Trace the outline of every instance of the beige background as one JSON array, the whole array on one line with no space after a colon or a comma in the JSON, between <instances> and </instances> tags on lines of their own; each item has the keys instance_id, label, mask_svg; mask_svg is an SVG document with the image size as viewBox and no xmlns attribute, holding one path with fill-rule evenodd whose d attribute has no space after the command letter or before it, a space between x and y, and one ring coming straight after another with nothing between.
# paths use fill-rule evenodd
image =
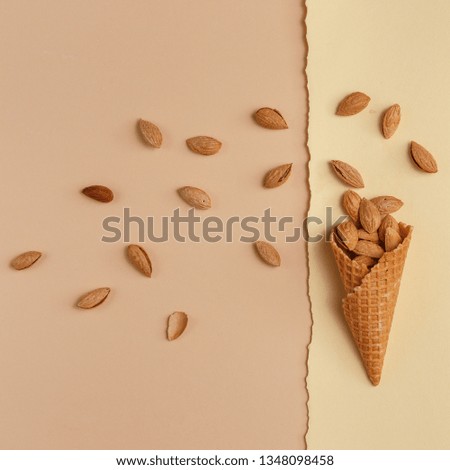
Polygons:
<instances>
[{"instance_id":1,"label":"beige background","mask_svg":"<svg viewBox=\"0 0 450 470\"><path fill-rule=\"evenodd\" d=\"M303 11L298 0L206 1L71 1L3 2L0 18L2 170L2 242L0 270L2 289L0 341L0 448L185 448L303 448L306 429L306 347L309 340L309 306L307 301L305 245L278 245L284 265L276 270L260 263L249 244L145 244L154 262L154 276L150 281L135 271L125 259L123 244L100 243L102 219L130 207L134 215L169 215L176 206L187 210L174 191L183 184L202 187L210 192L214 205L207 215L260 215L269 205L277 215L294 215L299 222L306 212L307 190L305 135L306 95L304 77ZM261 105L280 108L290 125L290 131L272 132L255 126L250 114ZM213 135L224 142L222 153L207 160L188 151L183 140L197 134ZM159 151L141 144L134 125L140 116L159 124L166 140ZM284 162L294 162L293 176L286 186L272 191L262 189L261 178L268 169ZM189 313L191 322L184 336L172 344L165 340L165 317L177 308ZM81 311L73 307L79 295L104 284L113 288L109 300L95 311ZM8 267L11 257L30 248L45 252L44 259L27 271L17 272ZM88 184L106 184L115 191L116 199L106 206L78 194Z\"/></svg>"},{"instance_id":2,"label":"beige background","mask_svg":"<svg viewBox=\"0 0 450 470\"><path fill-rule=\"evenodd\" d=\"M367 188L359 193L370 196L393 193L406 203L398 214L400 219L416 226L402 282L381 384L376 389L368 381L341 314L342 291L330 249L323 244L310 246L310 284L314 325L308 375L310 427L307 439L308 447L334 449L449 448L450 410L448 395L450 376L448 269L450 258L448 207L450 203L448 126L450 121L450 37L448 27L450 20L450 3L445 0L430 2L415 0L392 1L324 0L307 2L309 55L307 68L311 106L309 138L312 197L311 215L321 215L328 204L341 213L340 198L345 188L332 174L327 162L332 159L341 159L355 165L364 176ZM437 157L440 172L432 176L416 170L408 158L407 147L411 139L423 144ZM373 98L365 112L345 119L334 115L337 103L345 94L357 90L364 91ZM390 141L383 140L378 127L380 113L395 101L401 105L403 115L400 129Z\"/></svg>"}]
</instances>

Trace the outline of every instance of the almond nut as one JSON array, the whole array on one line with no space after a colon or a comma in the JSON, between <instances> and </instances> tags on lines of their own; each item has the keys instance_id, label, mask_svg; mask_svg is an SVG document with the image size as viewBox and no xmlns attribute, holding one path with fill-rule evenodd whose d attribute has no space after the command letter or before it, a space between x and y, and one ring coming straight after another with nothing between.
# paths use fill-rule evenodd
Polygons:
<instances>
[{"instance_id":1,"label":"almond nut","mask_svg":"<svg viewBox=\"0 0 450 470\"><path fill-rule=\"evenodd\" d=\"M385 235L387 228L391 228L395 230L399 235L400 233L400 229L399 224L396 220L392 215L388 214L382 219L378 232L379 237L384 243L385 239Z\"/></svg>"},{"instance_id":2,"label":"almond nut","mask_svg":"<svg viewBox=\"0 0 450 470\"><path fill-rule=\"evenodd\" d=\"M114 197L112 190L105 186L99 185L94 185L86 187L82 190L83 194L95 200L100 202L107 203L112 201Z\"/></svg>"},{"instance_id":3,"label":"almond nut","mask_svg":"<svg viewBox=\"0 0 450 470\"><path fill-rule=\"evenodd\" d=\"M352 221L346 221L337 226L336 230L339 237L343 244L351 251L354 249L358 241L358 231L356 227Z\"/></svg>"},{"instance_id":4,"label":"almond nut","mask_svg":"<svg viewBox=\"0 0 450 470\"><path fill-rule=\"evenodd\" d=\"M286 182L290 176L292 167L292 163L288 164L284 164L272 169L266 173L263 183L264 187L269 188L274 188L280 186Z\"/></svg>"},{"instance_id":5,"label":"almond nut","mask_svg":"<svg viewBox=\"0 0 450 470\"><path fill-rule=\"evenodd\" d=\"M187 326L188 322L188 315L184 312L174 312L168 317L167 328L167 339L170 341L177 339L185 330Z\"/></svg>"},{"instance_id":6,"label":"almond nut","mask_svg":"<svg viewBox=\"0 0 450 470\"><path fill-rule=\"evenodd\" d=\"M403 206L403 202L399 199L392 196L380 196L371 199L371 200L379 210L380 214L384 215L392 213L397 211Z\"/></svg>"},{"instance_id":7,"label":"almond nut","mask_svg":"<svg viewBox=\"0 0 450 470\"><path fill-rule=\"evenodd\" d=\"M342 202L344 209L356 225L359 221L359 209L361 198L354 190L348 190L344 193Z\"/></svg>"},{"instance_id":8,"label":"almond nut","mask_svg":"<svg viewBox=\"0 0 450 470\"><path fill-rule=\"evenodd\" d=\"M380 225L381 221L381 216L379 211L373 202L370 201L365 198L363 198L360 205L359 215L360 217L360 222L363 229L370 233L377 231Z\"/></svg>"},{"instance_id":9,"label":"almond nut","mask_svg":"<svg viewBox=\"0 0 450 470\"><path fill-rule=\"evenodd\" d=\"M150 145L155 148L160 148L162 144L163 139L162 134L158 127L154 124L146 120L140 119L139 122L139 128L143 138Z\"/></svg>"},{"instance_id":10,"label":"almond nut","mask_svg":"<svg viewBox=\"0 0 450 470\"><path fill-rule=\"evenodd\" d=\"M29 251L21 254L16 257L11 261L11 265L14 269L18 270L22 270L28 268L34 264L42 255L42 253L37 251Z\"/></svg>"},{"instance_id":11,"label":"almond nut","mask_svg":"<svg viewBox=\"0 0 450 470\"><path fill-rule=\"evenodd\" d=\"M354 250L354 254L367 256L373 258L380 258L383 256L384 252L383 248L379 245L375 243L365 240L359 240Z\"/></svg>"},{"instance_id":12,"label":"almond nut","mask_svg":"<svg viewBox=\"0 0 450 470\"><path fill-rule=\"evenodd\" d=\"M82 296L79 300L77 304L78 307L84 309L90 309L95 307L101 304L106 299L110 292L110 288L106 287L101 287L103 288L98 288Z\"/></svg>"},{"instance_id":13,"label":"almond nut","mask_svg":"<svg viewBox=\"0 0 450 470\"><path fill-rule=\"evenodd\" d=\"M400 234L394 229L390 227L387 227L385 234L384 243L385 241L385 249L387 252L395 250L401 242L402 240Z\"/></svg>"},{"instance_id":14,"label":"almond nut","mask_svg":"<svg viewBox=\"0 0 450 470\"><path fill-rule=\"evenodd\" d=\"M364 183L361 174L355 168L348 164L342 161L336 160L332 160L331 163L332 167L336 174L342 181L351 186L357 188L364 188Z\"/></svg>"},{"instance_id":15,"label":"almond nut","mask_svg":"<svg viewBox=\"0 0 450 470\"><path fill-rule=\"evenodd\" d=\"M288 126L285 120L279 111L275 109L265 107L257 110L254 114L254 118L257 124L265 128L278 130L283 129L287 129Z\"/></svg>"},{"instance_id":16,"label":"almond nut","mask_svg":"<svg viewBox=\"0 0 450 470\"><path fill-rule=\"evenodd\" d=\"M385 138L388 139L394 134L398 127L401 119L401 110L399 104L394 104L386 110L383 117L382 126L382 131Z\"/></svg>"},{"instance_id":17,"label":"almond nut","mask_svg":"<svg viewBox=\"0 0 450 470\"><path fill-rule=\"evenodd\" d=\"M141 247L134 244L132 244L127 247L127 254L130 261L133 265L147 277L151 277L152 273L152 264L150 259L148 255L145 250Z\"/></svg>"},{"instance_id":18,"label":"almond nut","mask_svg":"<svg viewBox=\"0 0 450 470\"><path fill-rule=\"evenodd\" d=\"M210 197L206 192L201 189L194 187L186 186L178 189L178 193L181 198L192 207L202 210L205 210L211 208L211 201Z\"/></svg>"},{"instance_id":19,"label":"almond nut","mask_svg":"<svg viewBox=\"0 0 450 470\"><path fill-rule=\"evenodd\" d=\"M413 141L412 140L410 147L410 154L414 162L418 168L426 172L431 173L436 173L438 170L436 161L429 151L419 144Z\"/></svg>"},{"instance_id":20,"label":"almond nut","mask_svg":"<svg viewBox=\"0 0 450 470\"><path fill-rule=\"evenodd\" d=\"M281 265L281 260L280 256L278 252L272 245L267 242L263 241L256 241L255 246L256 250L261 259L266 263L272 266L277 267Z\"/></svg>"},{"instance_id":21,"label":"almond nut","mask_svg":"<svg viewBox=\"0 0 450 470\"><path fill-rule=\"evenodd\" d=\"M370 97L363 93L359 92L355 92L346 96L339 104L337 109L336 114L340 116L347 116L354 115L360 112L365 109L370 101Z\"/></svg>"},{"instance_id":22,"label":"almond nut","mask_svg":"<svg viewBox=\"0 0 450 470\"><path fill-rule=\"evenodd\" d=\"M362 264L363 264L368 267L370 267L374 266L377 262L377 260L368 256L362 255L358 255L352 260Z\"/></svg>"},{"instance_id":23,"label":"almond nut","mask_svg":"<svg viewBox=\"0 0 450 470\"><path fill-rule=\"evenodd\" d=\"M193 137L186 140L186 144L191 151L198 154L206 156L210 156L218 153L221 148L222 144L221 142L214 138L206 136L196 136L198 137Z\"/></svg>"},{"instance_id":24,"label":"almond nut","mask_svg":"<svg viewBox=\"0 0 450 470\"><path fill-rule=\"evenodd\" d=\"M379 241L379 237L377 231L370 233L365 230L361 229L359 229L358 232L358 237L359 239L371 241L376 243L377 242Z\"/></svg>"}]
</instances>

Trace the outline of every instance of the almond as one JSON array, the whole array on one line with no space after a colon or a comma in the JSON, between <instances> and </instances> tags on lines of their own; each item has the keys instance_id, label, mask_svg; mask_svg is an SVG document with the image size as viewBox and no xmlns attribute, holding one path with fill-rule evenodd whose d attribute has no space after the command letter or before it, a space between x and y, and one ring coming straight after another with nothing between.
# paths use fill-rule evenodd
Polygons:
<instances>
[{"instance_id":1,"label":"almond","mask_svg":"<svg viewBox=\"0 0 450 470\"><path fill-rule=\"evenodd\" d=\"M206 136L196 136L198 137L193 137L186 140L186 144L191 151L198 154L206 156L210 156L218 153L221 148L222 144L221 142L214 138Z\"/></svg>"},{"instance_id":2,"label":"almond","mask_svg":"<svg viewBox=\"0 0 450 470\"><path fill-rule=\"evenodd\" d=\"M377 260L368 256L362 255L358 255L352 260L365 265L368 267L371 267L375 265L377 262Z\"/></svg>"},{"instance_id":3,"label":"almond","mask_svg":"<svg viewBox=\"0 0 450 470\"><path fill-rule=\"evenodd\" d=\"M283 129L287 129L288 126L285 120L279 111L275 109L265 107L257 110L254 114L254 118L257 123L261 126L265 128L278 130Z\"/></svg>"},{"instance_id":4,"label":"almond","mask_svg":"<svg viewBox=\"0 0 450 470\"><path fill-rule=\"evenodd\" d=\"M341 239L337 231L337 229L336 228L332 234L332 238L339 247L349 256L350 256L350 253L347 247Z\"/></svg>"},{"instance_id":5,"label":"almond","mask_svg":"<svg viewBox=\"0 0 450 470\"><path fill-rule=\"evenodd\" d=\"M385 235L387 228L391 228L395 230L396 232L400 234L400 229L399 224L394 217L389 214L382 219L378 232L379 238L383 241L385 241Z\"/></svg>"},{"instance_id":6,"label":"almond","mask_svg":"<svg viewBox=\"0 0 450 470\"><path fill-rule=\"evenodd\" d=\"M285 183L288 179L291 173L292 163L284 164L272 169L266 173L263 183L264 187L269 188L274 188L280 186Z\"/></svg>"},{"instance_id":7,"label":"almond","mask_svg":"<svg viewBox=\"0 0 450 470\"><path fill-rule=\"evenodd\" d=\"M436 173L438 170L436 161L429 151L419 144L413 141L412 140L410 147L410 154L413 160L418 167L422 170L429 173Z\"/></svg>"},{"instance_id":8,"label":"almond","mask_svg":"<svg viewBox=\"0 0 450 470\"><path fill-rule=\"evenodd\" d=\"M373 202L370 201L365 198L364 197L361 201L359 212L360 222L363 229L370 233L377 231L380 225L381 221L381 216L379 211Z\"/></svg>"},{"instance_id":9,"label":"almond","mask_svg":"<svg viewBox=\"0 0 450 470\"><path fill-rule=\"evenodd\" d=\"M336 230L339 237L343 244L351 251L354 249L358 241L358 231L356 227L352 221L346 221L337 226Z\"/></svg>"},{"instance_id":10,"label":"almond","mask_svg":"<svg viewBox=\"0 0 450 470\"><path fill-rule=\"evenodd\" d=\"M359 239L371 241L376 243L377 242L379 241L379 237L377 232L370 233L362 229L359 229L358 232L358 237Z\"/></svg>"},{"instance_id":11,"label":"almond","mask_svg":"<svg viewBox=\"0 0 450 470\"><path fill-rule=\"evenodd\" d=\"M353 221L355 223L359 223L359 209L361 198L354 190L348 190L344 193L342 202L344 209Z\"/></svg>"},{"instance_id":12,"label":"almond","mask_svg":"<svg viewBox=\"0 0 450 470\"><path fill-rule=\"evenodd\" d=\"M167 328L167 339L170 341L177 339L185 330L187 326L188 322L188 317L186 313L177 311L173 313L168 317Z\"/></svg>"},{"instance_id":13,"label":"almond","mask_svg":"<svg viewBox=\"0 0 450 470\"><path fill-rule=\"evenodd\" d=\"M383 256L384 252L383 248L379 245L370 241L364 240L359 240L354 250L354 254L367 256L373 258L380 258Z\"/></svg>"},{"instance_id":14,"label":"almond","mask_svg":"<svg viewBox=\"0 0 450 470\"><path fill-rule=\"evenodd\" d=\"M380 196L371 199L371 200L379 210L380 214L384 215L392 213L397 211L403 206L403 202L399 199L392 196Z\"/></svg>"},{"instance_id":15,"label":"almond","mask_svg":"<svg viewBox=\"0 0 450 470\"><path fill-rule=\"evenodd\" d=\"M365 109L370 101L370 97L363 93L359 92L355 92L346 96L339 104L337 109L336 114L340 116L347 116L354 115L360 112Z\"/></svg>"},{"instance_id":16,"label":"almond","mask_svg":"<svg viewBox=\"0 0 450 470\"><path fill-rule=\"evenodd\" d=\"M384 241L385 243L385 249L387 252L395 250L401 242L402 240L400 234L394 229L390 227L387 227L386 229Z\"/></svg>"},{"instance_id":17,"label":"almond","mask_svg":"<svg viewBox=\"0 0 450 470\"><path fill-rule=\"evenodd\" d=\"M342 161L336 160L332 160L331 164L337 176L345 183L353 187L358 188L364 188L364 183L361 174L355 168L348 164Z\"/></svg>"},{"instance_id":18,"label":"almond","mask_svg":"<svg viewBox=\"0 0 450 470\"><path fill-rule=\"evenodd\" d=\"M82 296L79 300L77 304L78 307L84 309L90 309L95 307L101 304L106 299L110 292L110 288L106 287L102 287L94 290Z\"/></svg>"},{"instance_id":19,"label":"almond","mask_svg":"<svg viewBox=\"0 0 450 470\"><path fill-rule=\"evenodd\" d=\"M11 261L11 265L14 269L18 270L22 270L28 268L34 264L42 255L42 253L37 251L29 251L21 254L16 257Z\"/></svg>"},{"instance_id":20,"label":"almond","mask_svg":"<svg viewBox=\"0 0 450 470\"><path fill-rule=\"evenodd\" d=\"M266 263L272 266L276 267L280 266L281 262L280 256L278 252L272 245L267 242L263 241L255 241L255 247L260 258Z\"/></svg>"},{"instance_id":21,"label":"almond","mask_svg":"<svg viewBox=\"0 0 450 470\"><path fill-rule=\"evenodd\" d=\"M201 189L194 187L186 186L178 189L178 193L183 200L191 206L198 209L205 210L211 208L211 200L209 196L206 192Z\"/></svg>"},{"instance_id":22,"label":"almond","mask_svg":"<svg viewBox=\"0 0 450 470\"><path fill-rule=\"evenodd\" d=\"M386 110L383 117L382 126L382 131L385 138L388 139L394 134L398 127L401 119L401 110L399 104L394 104Z\"/></svg>"},{"instance_id":23,"label":"almond","mask_svg":"<svg viewBox=\"0 0 450 470\"><path fill-rule=\"evenodd\" d=\"M86 187L82 190L83 194L91 198L100 202L107 203L112 201L114 197L112 190L105 186L99 185L94 185Z\"/></svg>"},{"instance_id":24,"label":"almond","mask_svg":"<svg viewBox=\"0 0 450 470\"><path fill-rule=\"evenodd\" d=\"M160 148L162 144L163 139L162 134L159 128L154 124L146 120L140 119L139 122L139 128L143 138L151 146L156 148Z\"/></svg>"},{"instance_id":25,"label":"almond","mask_svg":"<svg viewBox=\"0 0 450 470\"><path fill-rule=\"evenodd\" d=\"M127 254L130 261L134 266L146 276L150 278L152 274L152 264L150 259L148 255L145 250L141 247L134 244L130 244L127 249Z\"/></svg>"}]
</instances>

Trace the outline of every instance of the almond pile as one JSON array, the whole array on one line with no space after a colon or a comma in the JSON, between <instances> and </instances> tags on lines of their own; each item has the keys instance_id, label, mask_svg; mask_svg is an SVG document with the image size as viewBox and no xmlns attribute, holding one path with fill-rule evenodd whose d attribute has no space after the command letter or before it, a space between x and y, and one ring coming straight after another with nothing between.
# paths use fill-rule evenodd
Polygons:
<instances>
[{"instance_id":1,"label":"almond pile","mask_svg":"<svg viewBox=\"0 0 450 470\"><path fill-rule=\"evenodd\" d=\"M381 196L370 199L362 198L352 190L348 190L343 194L342 203L345 211L350 218L336 227L334 231L334 237L339 246L344 249L351 258L370 267L375 265L385 252L395 250L402 241L398 222L391 214L395 212L402 207L403 203L400 199L392 196Z\"/></svg>"}]
</instances>

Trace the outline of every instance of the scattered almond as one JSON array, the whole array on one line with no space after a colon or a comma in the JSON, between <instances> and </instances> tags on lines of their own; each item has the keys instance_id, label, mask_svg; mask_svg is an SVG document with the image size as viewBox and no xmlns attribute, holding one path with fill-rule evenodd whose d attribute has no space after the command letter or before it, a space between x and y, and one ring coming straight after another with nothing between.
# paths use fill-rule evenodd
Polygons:
<instances>
[{"instance_id":1,"label":"scattered almond","mask_svg":"<svg viewBox=\"0 0 450 470\"><path fill-rule=\"evenodd\" d=\"M344 209L353 221L355 223L357 223L359 219L359 209L361 198L355 191L351 190L347 190L343 196L343 201L342 201Z\"/></svg>"},{"instance_id":2,"label":"scattered almond","mask_svg":"<svg viewBox=\"0 0 450 470\"><path fill-rule=\"evenodd\" d=\"M398 233L400 234L400 229L399 224L396 220L392 215L388 214L382 220L379 228L378 231L379 238L383 241L385 241L385 235L387 228L389 228L393 229Z\"/></svg>"},{"instance_id":3,"label":"scattered almond","mask_svg":"<svg viewBox=\"0 0 450 470\"><path fill-rule=\"evenodd\" d=\"M371 267L375 265L377 262L377 260L368 256L360 255L358 255L352 260L365 265L368 267Z\"/></svg>"},{"instance_id":4,"label":"scattered almond","mask_svg":"<svg viewBox=\"0 0 450 470\"><path fill-rule=\"evenodd\" d=\"M11 265L14 269L18 270L22 270L28 268L34 264L42 255L42 253L37 251L28 251L17 256L11 261Z\"/></svg>"},{"instance_id":5,"label":"scattered almond","mask_svg":"<svg viewBox=\"0 0 450 470\"><path fill-rule=\"evenodd\" d=\"M82 190L83 194L91 198L100 202L107 203L112 201L114 197L112 190L105 186L99 185L94 185L86 187Z\"/></svg>"},{"instance_id":6,"label":"scattered almond","mask_svg":"<svg viewBox=\"0 0 450 470\"><path fill-rule=\"evenodd\" d=\"M101 304L106 299L110 292L110 288L106 287L101 287L89 292L81 297L77 304L78 307L84 309L90 309L95 307Z\"/></svg>"},{"instance_id":7,"label":"scattered almond","mask_svg":"<svg viewBox=\"0 0 450 470\"><path fill-rule=\"evenodd\" d=\"M358 241L358 231L356 227L352 221L346 221L337 226L336 230L339 237L343 244L351 251L354 249Z\"/></svg>"},{"instance_id":8,"label":"scattered almond","mask_svg":"<svg viewBox=\"0 0 450 470\"><path fill-rule=\"evenodd\" d=\"M130 261L133 265L147 277L151 277L152 273L152 264L150 259L148 255L145 250L141 247L134 244L132 244L127 247L127 254Z\"/></svg>"},{"instance_id":9,"label":"scattered almond","mask_svg":"<svg viewBox=\"0 0 450 470\"><path fill-rule=\"evenodd\" d=\"M394 229L390 227L387 227L385 234L384 243L385 241L385 248L387 252L395 250L401 242L402 240L400 234Z\"/></svg>"},{"instance_id":10,"label":"scattered almond","mask_svg":"<svg viewBox=\"0 0 450 470\"><path fill-rule=\"evenodd\" d=\"M386 110L383 117L382 126L382 131L385 138L388 139L394 134L398 127L401 119L401 110L399 104L394 104Z\"/></svg>"},{"instance_id":11,"label":"scattered almond","mask_svg":"<svg viewBox=\"0 0 450 470\"><path fill-rule=\"evenodd\" d=\"M210 156L218 153L221 148L222 144L221 142L214 138L206 136L196 136L198 137L193 137L186 140L186 144L191 151L198 154L206 156Z\"/></svg>"},{"instance_id":12,"label":"scattered almond","mask_svg":"<svg viewBox=\"0 0 450 470\"><path fill-rule=\"evenodd\" d=\"M146 120L140 119L139 122L139 128L144 139L151 146L156 148L160 148L162 144L163 139L162 134L159 128L154 124Z\"/></svg>"},{"instance_id":13,"label":"scattered almond","mask_svg":"<svg viewBox=\"0 0 450 470\"><path fill-rule=\"evenodd\" d=\"M367 256L373 258L380 258L383 256L384 252L383 248L379 245L370 241L364 240L359 240L356 245L355 249L353 250L355 254Z\"/></svg>"},{"instance_id":14,"label":"scattered almond","mask_svg":"<svg viewBox=\"0 0 450 470\"><path fill-rule=\"evenodd\" d=\"M201 189L194 187L186 186L178 189L178 193L183 200L191 206L198 209L205 210L211 208L211 201L210 197L206 192Z\"/></svg>"},{"instance_id":15,"label":"scattered almond","mask_svg":"<svg viewBox=\"0 0 450 470\"><path fill-rule=\"evenodd\" d=\"M288 164L284 164L272 169L266 173L263 184L267 188L274 188L280 186L286 182L290 176L292 167L292 163Z\"/></svg>"},{"instance_id":16,"label":"scattered almond","mask_svg":"<svg viewBox=\"0 0 450 470\"><path fill-rule=\"evenodd\" d=\"M373 202L381 214L384 215L392 213L397 211L403 206L403 202L399 199L392 196L380 196L371 199L371 202Z\"/></svg>"},{"instance_id":17,"label":"scattered almond","mask_svg":"<svg viewBox=\"0 0 450 470\"><path fill-rule=\"evenodd\" d=\"M340 116L347 116L354 115L360 112L365 109L370 101L370 97L363 93L359 92L354 92L345 97L339 104L337 109L336 114Z\"/></svg>"},{"instance_id":18,"label":"scattered almond","mask_svg":"<svg viewBox=\"0 0 450 470\"><path fill-rule=\"evenodd\" d=\"M380 212L379 211L373 202L364 198L361 201L359 212L360 222L363 229L370 233L376 232L380 226L381 220Z\"/></svg>"},{"instance_id":19,"label":"scattered almond","mask_svg":"<svg viewBox=\"0 0 450 470\"><path fill-rule=\"evenodd\" d=\"M177 311L173 313L168 317L167 330L167 339L170 341L177 339L185 330L187 326L188 322L188 317L186 313Z\"/></svg>"},{"instance_id":20,"label":"scattered almond","mask_svg":"<svg viewBox=\"0 0 450 470\"><path fill-rule=\"evenodd\" d=\"M429 173L436 173L438 170L436 161L429 151L419 144L413 141L412 140L410 147L410 154L413 160L418 167L422 170Z\"/></svg>"},{"instance_id":21,"label":"scattered almond","mask_svg":"<svg viewBox=\"0 0 450 470\"><path fill-rule=\"evenodd\" d=\"M256 241L255 245L257 252L262 260L266 263L272 266L276 267L280 266L281 262L280 256L278 252L272 245L267 242L263 241Z\"/></svg>"},{"instance_id":22,"label":"scattered almond","mask_svg":"<svg viewBox=\"0 0 450 470\"><path fill-rule=\"evenodd\" d=\"M275 109L265 107L257 110L254 114L254 118L257 123L261 126L265 128L278 130L283 129L287 129L288 126L285 120L279 111Z\"/></svg>"},{"instance_id":23,"label":"scattered almond","mask_svg":"<svg viewBox=\"0 0 450 470\"><path fill-rule=\"evenodd\" d=\"M377 231L370 233L365 230L361 229L359 229L358 232L358 237L359 239L371 241L376 243L377 242L379 241L379 237Z\"/></svg>"},{"instance_id":24,"label":"scattered almond","mask_svg":"<svg viewBox=\"0 0 450 470\"><path fill-rule=\"evenodd\" d=\"M331 164L336 174L342 181L351 186L357 188L364 188L364 183L361 174L355 168L348 164L342 161L336 160L332 160Z\"/></svg>"}]
</instances>

